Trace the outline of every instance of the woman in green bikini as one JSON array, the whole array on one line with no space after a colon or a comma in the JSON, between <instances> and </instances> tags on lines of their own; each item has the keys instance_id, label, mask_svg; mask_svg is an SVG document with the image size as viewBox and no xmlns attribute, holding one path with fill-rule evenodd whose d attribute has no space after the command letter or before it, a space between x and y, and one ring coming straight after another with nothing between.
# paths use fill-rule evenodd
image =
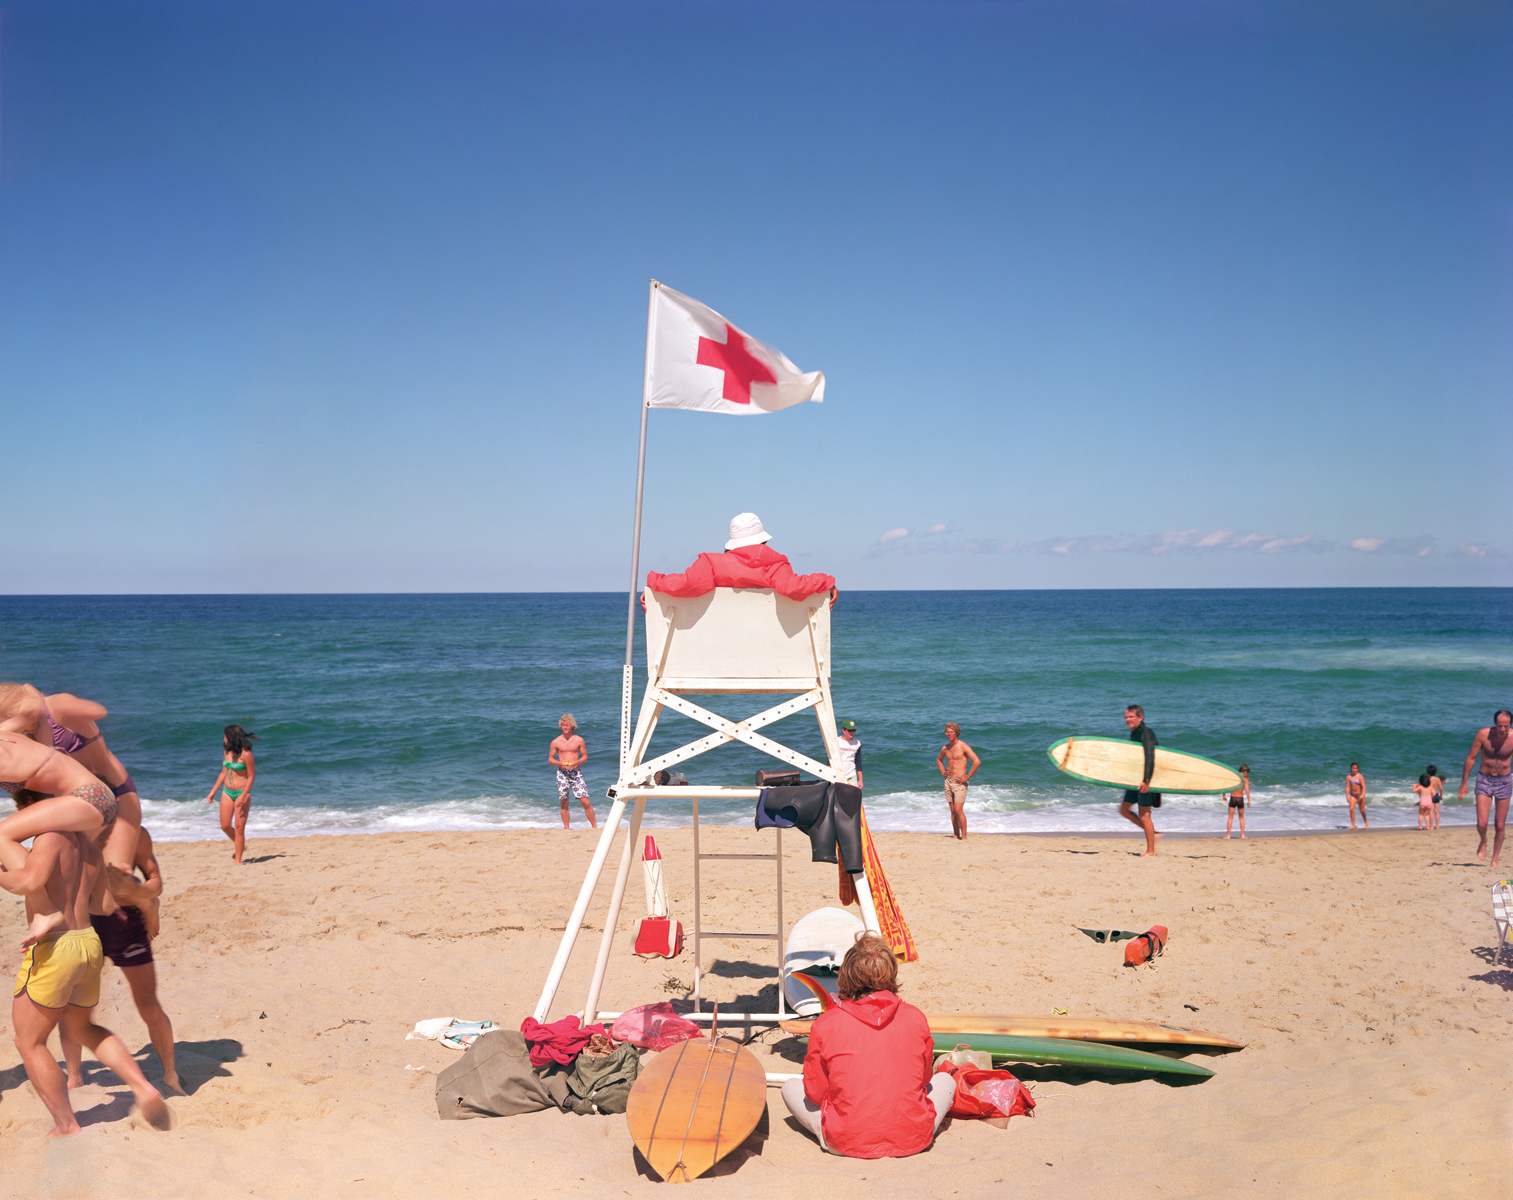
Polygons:
<instances>
[{"instance_id":1,"label":"woman in green bikini","mask_svg":"<svg viewBox=\"0 0 1513 1200\"><path fill-rule=\"evenodd\" d=\"M217 788L221 789L220 821L222 830L234 843L233 859L237 864L241 864L245 845L245 830L250 808L250 796L256 769L250 743L260 739L256 735L245 730L237 723L225 726L223 737L224 758L221 771L206 798L206 803L213 802Z\"/></svg>"}]
</instances>

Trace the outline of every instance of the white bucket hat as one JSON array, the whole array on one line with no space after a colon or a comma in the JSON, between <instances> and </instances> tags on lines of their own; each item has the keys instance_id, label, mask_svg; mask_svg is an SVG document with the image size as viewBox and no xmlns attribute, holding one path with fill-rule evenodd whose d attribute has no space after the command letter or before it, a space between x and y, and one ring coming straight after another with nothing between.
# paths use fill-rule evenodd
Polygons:
<instances>
[{"instance_id":1,"label":"white bucket hat","mask_svg":"<svg viewBox=\"0 0 1513 1200\"><path fill-rule=\"evenodd\" d=\"M729 528L731 537L724 546L727 551L742 547L768 542L772 536L765 531L761 520L754 513L746 512L737 515L731 520Z\"/></svg>"}]
</instances>

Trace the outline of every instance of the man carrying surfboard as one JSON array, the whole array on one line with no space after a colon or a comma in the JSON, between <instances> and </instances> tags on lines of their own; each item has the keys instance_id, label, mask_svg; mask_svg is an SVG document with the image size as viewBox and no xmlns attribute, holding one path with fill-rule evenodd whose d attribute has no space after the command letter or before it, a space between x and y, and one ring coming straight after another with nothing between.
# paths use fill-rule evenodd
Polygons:
<instances>
[{"instance_id":1,"label":"man carrying surfboard","mask_svg":"<svg viewBox=\"0 0 1513 1200\"><path fill-rule=\"evenodd\" d=\"M1490 866L1496 868L1503 843L1510 800L1513 796L1513 714L1505 708L1495 713L1493 725L1478 730L1463 768L1463 776L1458 795L1463 800L1466 795L1470 772L1479 754L1481 760L1475 788L1478 830L1480 837L1477 858L1484 858L1486 854L1487 826L1495 802L1495 837Z\"/></svg>"},{"instance_id":2,"label":"man carrying surfboard","mask_svg":"<svg viewBox=\"0 0 1513 1200\"><path fill-rule=\"evenodd\" d=\"M1145 833L1147 847L1144 856L1154 856L1156 852L1156 840L1158 835L1154 829L1152 809L1161 805L1161 793L1149 791L1149 784L1155 768L1155 749L1158 743L1156 735L1144 722L1143 706L1136 704L1127 707L1125 711L1126 726L1131 730L1130 740L1141 742L1144 750L1143 776L1138 790L1125 790L1119 814L1140 827Z\"/></svg>"}]
</instances>

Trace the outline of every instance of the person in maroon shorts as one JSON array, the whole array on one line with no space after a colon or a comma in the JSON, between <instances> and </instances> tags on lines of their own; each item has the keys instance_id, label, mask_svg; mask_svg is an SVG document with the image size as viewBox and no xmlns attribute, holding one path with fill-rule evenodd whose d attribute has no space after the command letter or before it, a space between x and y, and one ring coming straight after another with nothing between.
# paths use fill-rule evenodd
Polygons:
<instances>
[{"instance_id":1,"label":"person in maroon shorts","mask_svg":"<svg viewBox=\"0 0 1513 1200\"><path fill-rule=\"evenodd\" d=\"M158 998L156 970L150 943L159 929L158 911L163 881L149 832L140 826L134 864L144 877L141 883L130 877L145 908L133 905L115 906L113 900L99 906L110 912L90 912L91 925L99 936L105 957L120 968L130 987L134 1003L147 1028L150 1039L162 1065L164 1086L176 1094L186 1095L177 1076L172 1025ZM60 1030L70 1090L84 1084L81 1047ZM113 867L106 868L113 885L123 874Z\"/></svg>"}]
</instances>

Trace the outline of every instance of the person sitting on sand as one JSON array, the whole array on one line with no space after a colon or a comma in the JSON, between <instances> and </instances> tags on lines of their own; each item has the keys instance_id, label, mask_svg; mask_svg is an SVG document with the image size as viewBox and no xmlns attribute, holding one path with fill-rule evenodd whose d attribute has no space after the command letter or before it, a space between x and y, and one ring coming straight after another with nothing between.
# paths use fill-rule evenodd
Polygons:
<instances>
[{"instance_id":1,"label":"person sitting on sand","mask_svg":"<svg viewBox=\"0 0 1513 1200\"><path fill-rule=\"evenodd\" d=\"M1245 823L1245 810L1250 801L1249 767L1243 763L1238 769L1241 777L1240 787L1229 796L1225 839L1230 839L1235 816L1238 811L1242 840L1247 838Z\"/></svg>"},{"instance_id":2,"label":"person sitting on sand","mask_svg":"<svg viewBox=\"0 0 1513 1200\"><path fill-rule=\"evenodd\" d=\"M825 574L795 575L788 558L765 545L772 538L754 513L741 513L731 520L724 553L701 553L685 572L676 574L647 573L646 582L647 589L679 598L689 598L703 595L719 587L748 588L770 588L791 600L802 600L817 593L828 592L832 609L839 594L832 576ZM643 593L641 604L644 612L646 599Z\"/></svg>"},{"instance_id":3,"label":"person sitting on sand","mask_svg":"<svg viewBox=\"0 0 1513 1200\"><path fill-rule=\"evenodd\" d=\"M559 720L561 735L549 744L548 762L557 768L556 776L563 828L570 828L570 795L580 800L591 828L596 828L595 813L589 801L589 794L581 773L582 766L586 761L586 744L583 738L576 734L576 722L571 713L564 713Z\"/></svg>"},{"instance_id":4,"label":"person sitting on sand","mask_svg":"<svg viewBox=\"0 0 1513 1200\"><path fill-rule=\"evenodd\" d=\"M1418 807L1418 829L1422 831L1431 829L1433 802L1433 778L1427 772L1420 776L1418 782L1411 788L1417 797Z\"/></svg>"},{"instance_id":5,"label":"person sitting on sand","mask_svg":"<svg viewBox=\"0 0 1513 1200\"><path fill-rule=\"evenodd\" d=\"M861 933L845 954L838 977L839 1004L819 1015L812 1024L802 1078L785 1082L780 1094L791 1115L831 1153L858 1158L907 1157L927 1149L951 1107L956 1081L946 1073L931 1073L935 1047L923 1012L898 998L897 959L885 940L874 932Z\"/></svg>"},{"instance_id":6,"label":"person sitting on sand","mask_svg":"<svg viewBox=\"0 0 1513 1200\"><path fill-rule=\"evenodd\" d=\"M146 1079L126 1046L111 1031L91 1022L92 1010L98 1004L103 957L100 941L88 918L92 898L104 904L104 864L96 846L83 833L46 831L36 834L30 854L10 840L0 841L0 888L26 898L28 921L48 912L62 915L51 930L27 945L17 976L11 1011L15 1043L31 1083L55 1122L50 1136L69 1136L81 1130L69 1102L65 1079L46 1043L54 1028L60 1028L66 1037L86 1047L131 1089L144 1123L160 1131L171 1129L173 1115L161 1095ZM19 788L17 798L24 811L48 802L30 803L33 794Z\"/></svg>"},{"instance_id":7,"label":"person sitting on sand","mask_svg":"<svg viewBox=\"0 0 1513 1200\"><path fill-rule=\"evenodd\" d=\"M251 743L261 739L238 724L228 724L223 731L223 756L222 768L205 800L207 804L213 802L217 788L221 789L220 822L222 830L233 843L233 859L239 866L242 862L245 846L246 825L250 814L251 794L256 772L255 756L251 753Z\"/></svg>"}]
</instances>

